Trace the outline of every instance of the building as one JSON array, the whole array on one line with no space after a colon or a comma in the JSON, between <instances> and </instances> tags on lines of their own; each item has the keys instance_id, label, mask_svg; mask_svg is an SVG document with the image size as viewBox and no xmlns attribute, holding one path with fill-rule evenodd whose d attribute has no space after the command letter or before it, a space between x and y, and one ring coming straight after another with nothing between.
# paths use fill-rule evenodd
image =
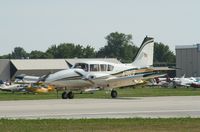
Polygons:
<instances>
[{"instance_id":1,"label":"building","mask_svg":"<svg viewBox=\"0 0 200 132\"><path fill-rule=\"evenodd\" d=\"M0 59L0 80L6 80L4 81L9 80L10 80L10 61L7 59Z\"/></svg>"},{"instance_id":2,"label":"building","mask_svg":"<svg viewBox=\"0 0 200 132\"><path fill-rule=\"evenodd\" d=\"M99 60L109 62L116 63L120 63L117 59L113 58L86 58L81 59L76 58L72 59L10 59L12 60L6 59L0 59L0 80L5 80L3 81L10 80L14 80L15 76L23 74L35 76L42 76L51 73L57 72L57 71L65 69L69 69L68 65L66 62L66 61L73 65L75 63L81 61L95 60Z\"/></svg>"},{"instance_id":3,"label":"building","mask_svg":"<svg viewBox=\"0 0 200 132\"><path fill-rule=\"evenodd\" d=\"M197 45L190 45L176 46L176 68L177 66L176 75L177 77L181 77L181 76L185 75L185 77L200 77L200 44L195 44Z\"/></svg>"}]
</instances>

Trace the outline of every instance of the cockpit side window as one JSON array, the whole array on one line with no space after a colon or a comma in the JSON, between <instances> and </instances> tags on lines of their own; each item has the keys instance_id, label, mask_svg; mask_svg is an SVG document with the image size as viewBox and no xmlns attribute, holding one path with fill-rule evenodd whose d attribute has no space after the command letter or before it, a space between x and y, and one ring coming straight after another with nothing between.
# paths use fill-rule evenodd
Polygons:
<instances>
[{"instance_id":1,"label":"cockpit side window","mask_svg":"<svg viewBox=\"0 0 200 132\"><path fill-rule=\"evenodd\" d=\"M107 69L107 65L105 64L100 64L100 67L101 71L106 71Z\"/></svg>"},{"instance_id":2,"label":"cockpit side window","mask_svg":"<svg viewBox=\"0 0 200 132\"><path fill-rule=\"evenodd\" d=\"M112 71L114 68L114 66L110 65L108 65L108 67L107 71Z\"/></svg>"},{"instance_id":3,"label":"cockpit side window","mask_svg":"<svg viewBox=\"0 0 200 132\"><path fill-rule=\"evenodd\" d=\"M82 70L88 71L88 64L82 63L76 63L74 67L75 68L84 69Z\"/></svg>"},{"instance_id":4,"label":"cockpit side window","mask_svg":"<svg viewBox=\"0 0 200 132\"><path fill-rule=\"evenodd\" d=\"M99 65L97 64L90 64L90 71L99 71Z\"/></svg>"}]
</instances>

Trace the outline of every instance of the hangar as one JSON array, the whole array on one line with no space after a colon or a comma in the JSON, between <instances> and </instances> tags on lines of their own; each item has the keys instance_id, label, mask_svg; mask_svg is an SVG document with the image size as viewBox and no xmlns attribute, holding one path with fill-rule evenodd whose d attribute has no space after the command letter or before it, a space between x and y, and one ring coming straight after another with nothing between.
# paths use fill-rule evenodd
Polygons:
<instances>
[{"instance_id":1,"label":"hangar","mask_svg":"<svg viewBox=\"0 0 200 132\"><path fill-rule=\"evenodd\" d=\"M7 59L0 59L0 80L9 80L10 78L10 61Z\"/></svg>"},{"instance_id":2,"label":"hangar","mask_svg":"<svg viewBox=\"0 0 200 132\"><path fill-rule=\"evenodd\" d=\"M193 45L187 45L177 46L175 47L176 51L176 66L178 69L176 71L176 75L177 77L181 77L181 76L185 75L185 77L200 77L200 44L197 44Z\"/></svg>"},{"instance_id":3,"label":"hangar","mask_svg":"<svg viewBox=\"0 0 200 132\"><path fill-rule=\"evenodd\" d=\"M122 63L117 60L118 59L112 58L76 58L72 59L9 59L0 59L0 80L14 80L14 77L18 75L24 74L28 75L39 76L45 75L49 73L53 73L58 71L60 70L67 69L69 68L67 63L65 62L67 61L72 65L77 62L82 61L94 60L98 60L115 63Z\"/></svg>"}]
</instances>

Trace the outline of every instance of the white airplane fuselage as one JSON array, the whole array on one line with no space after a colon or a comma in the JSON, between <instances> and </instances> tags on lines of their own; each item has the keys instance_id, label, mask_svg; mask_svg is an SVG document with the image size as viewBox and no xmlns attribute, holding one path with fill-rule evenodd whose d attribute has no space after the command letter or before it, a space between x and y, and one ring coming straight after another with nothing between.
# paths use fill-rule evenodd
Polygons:
<instances>
[{"instance_id":1,"label":"white airplane fuselage","mask_svg":"<svg viewBox=\"0 0 200 132\"><path fill-rule=\"evenodd\" d=\"M82 69L76 68L69 69L60 71L56 73L49 75L45 82L48 83L58 86L65 87L68 89L78 89L97 88L109 88L111 89L117 87L132 85L136 84L137 81L133 81L136 79L130 77L135 76L134 75L139 71L143 74L143 72L152 71L145 68L138 69L131 64L119 64L109 63L98 61L92 62L92 61L87 65L94 64L99 65L103 64L110 65L114 67L112 71L95 71L97 72L86 71ZM114 82L109 82L110 79L120 78L121 77L129 77L131 78L129 79L120 80L113 83Z\"/></svg>"}]
</instances>

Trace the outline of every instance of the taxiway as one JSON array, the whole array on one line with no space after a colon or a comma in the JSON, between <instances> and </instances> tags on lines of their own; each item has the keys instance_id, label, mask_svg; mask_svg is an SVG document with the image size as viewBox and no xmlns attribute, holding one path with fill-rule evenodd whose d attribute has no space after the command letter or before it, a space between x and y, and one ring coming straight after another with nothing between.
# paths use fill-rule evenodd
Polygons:
<instances>
[{"instance_id":1,"label":"taxiway","mask_svg":"<svg viewBox=\"0 0 200 132\"><path fill-rule=\"evenodd\" d=\"M168 97L140 97L130 98L108 99L80 99L64 100L60 99L50 100L33 100L11 101L0 101L0 118L10 118L19 119L17 118L26 119L33 119L56 118L77 119L84 118L130 118L135 117L154 118L158 118L163 117L161 118L176 117L200 117L200 96L170 96Z\"/></svg>"}]
</instances>

